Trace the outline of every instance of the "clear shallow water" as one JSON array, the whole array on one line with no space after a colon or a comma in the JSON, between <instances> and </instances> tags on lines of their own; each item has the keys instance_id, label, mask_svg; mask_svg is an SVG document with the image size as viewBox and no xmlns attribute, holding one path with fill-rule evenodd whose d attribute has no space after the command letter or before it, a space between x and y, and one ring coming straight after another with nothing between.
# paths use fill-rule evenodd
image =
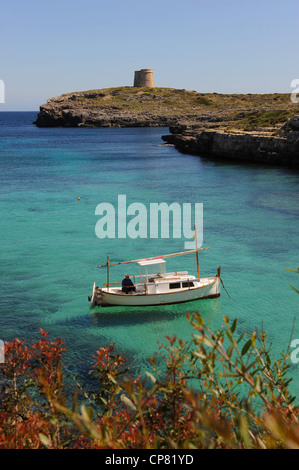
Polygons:
<instances>
[{"instance_id":1,"label":"clear shallow water","mask_svg":"<svg viewBox=\"0 0 299 470\"><path fill-rule=\"evenodd\" d=\"M89 369L93 355L99 346L115 343L119 352L127 357L132 372L141 373L149 368L149 358L158 348L158 341L164 342L164 336L174 334L188 340L192 332L184 313L199 311L213 329L221 326L224 314L239 320L238 332L265 329L277 353L287 348L294 319L298 313L298 296L289 286L289 282L298 287L298 276L283 269L298 266L299 202L298 193L299 171L248 164L215 162L178 153L173 147L163 145L161 135L169 132L167 128L129 129L39 129L32 125L37 113L0 113L0 205L1 209L0 338L9 341L17 337L31 342L39 339L39 327L49 331L51 337L63 337L67 348L64 362L70 372L84 373ZM94 281L99 285L106 281L106 272L97 268L109 255L111 262L185 250L181 239L100 240L95 234L95 225L99 218L94 211L100 202L116 203L118 194L127 195L127 203L142 202L148 207L151 202L204 203L204 245L212 248L200 255L201 275L215 274L218 266L222 265L222 276L231 298L222 290L221 298L171 306L128 309L110 307L91 313L87 299ZM191 255L168 260L168 269L196 272L195 259ZM120 281L128 268L116 267L110 270L110 281ZM293 364L294 389L299 395L299 367ZM299 338L299 324L296 320L293 338ZM130 274L138 273L132 268Z\"/></svg>"}]
</instances>

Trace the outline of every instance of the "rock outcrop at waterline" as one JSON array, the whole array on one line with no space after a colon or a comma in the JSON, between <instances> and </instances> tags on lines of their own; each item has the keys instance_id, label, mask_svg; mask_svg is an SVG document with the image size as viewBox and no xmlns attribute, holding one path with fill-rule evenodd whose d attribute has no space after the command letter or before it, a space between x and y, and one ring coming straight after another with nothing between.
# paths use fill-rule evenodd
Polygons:
<instances>
[{"instance_id":1,"label":"rock outcrop at waterline","mask_svg":"<svg viewBox=\"0 0 299 470\"><path fill-rule=\"evenodd\" d=\"M158 115L145 112L131 112L122 111L116 112L116 109L106 110L99 110L79 108L61 108L56 106L56 104L50 101L45 105L40 107L40 111L35 124L39 127L92 127L96 128L107 127L168 127L177 121L177 116L172 116Z\"/></svg>"},{"instance_id":2,"label":"rock outcrop at waterline","mask_svg":"<svg viewBox=\"0 0 299 470\"><path fill-rule=\"evenodd\" d=\"M170 127L171 134L162 136L163 141L174 145L180 152L190 154L218 158L224 160L240 160L277 165L294 166L299 167L299 116L295 116L286 123L276 135L270 134L272 133L231 131L227 129L221 129L215 130L199 126L189 126L185 123L174 127Z\"/></svg>"},{"instance_id":3,"label":"rock outcrop at waterline","mask_svg":"<svg viewBox=\"0 0 299 470\"><path fill-rule=\"evenodd\" d=\"M291 102L288 94L243 95L235 94L229 95L213 93L207 94L177 89L164 88L119 87L66 94L48 100L46 104L41 106L35 124L39 127L147 127L155 126L169 127L171 134L162 137L165 142L175 145L181 152L216 158L253 161L298 166L299 154L298 142L299 126L299 105Z\"/></svg>"}]
</instances>

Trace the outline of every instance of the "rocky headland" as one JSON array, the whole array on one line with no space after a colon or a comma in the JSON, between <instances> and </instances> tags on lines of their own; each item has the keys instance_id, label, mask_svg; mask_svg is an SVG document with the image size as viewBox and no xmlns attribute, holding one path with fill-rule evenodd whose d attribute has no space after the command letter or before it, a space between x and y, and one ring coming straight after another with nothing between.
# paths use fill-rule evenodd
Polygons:
<instances>
[{"instance_id":1,"label":"rocky headland","mask_svg":"<svg viewBox=\"0 0 299 470\"><path fill-rule=\"evenodd\" d=\"M291 102L290 95L277 93L260 95L221 94L213 93L206 94L178 89L162 88L119 87L115 88L65 94L48 100L46 104L41 106L35 124L40 127L145 127L156 126L169 128L170 134L162 136L163 142L174 145L180 152L221 159L260 162L277 165L299 166L299 105Z\"/></svg>"}]
</instances>

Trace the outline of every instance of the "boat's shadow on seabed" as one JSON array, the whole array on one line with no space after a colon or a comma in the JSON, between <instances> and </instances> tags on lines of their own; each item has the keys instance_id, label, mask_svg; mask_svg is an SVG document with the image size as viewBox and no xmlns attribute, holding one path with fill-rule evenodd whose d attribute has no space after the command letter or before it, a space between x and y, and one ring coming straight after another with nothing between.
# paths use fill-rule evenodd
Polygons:
<instances>
[{"instance_id":1,"label":"boat's shadow on seabed","mask_svg":"<svg viewBox=\"0 0 299 470\"><path fill-rule=\"evenodd\" d=\"M116 306L106 307L95 307L90 312L92 324L101 327L110 326L123 326L132 324L159 323L170 323L177 319L182 320L188 312L191 316L198 313L204 317L209 317L213 311L218 311L220 302L220 298L209 300L202 300L194 302L188 302L183 304L159 306L135 307L120 307Z\"/></svg>"}]
</instances>

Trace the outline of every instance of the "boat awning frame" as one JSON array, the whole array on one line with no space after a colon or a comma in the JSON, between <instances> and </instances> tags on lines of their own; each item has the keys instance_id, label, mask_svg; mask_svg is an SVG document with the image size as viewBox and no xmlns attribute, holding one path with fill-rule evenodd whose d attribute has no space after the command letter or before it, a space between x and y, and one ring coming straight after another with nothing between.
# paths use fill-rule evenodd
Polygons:
<instances>
[{"instance_id":1,"label":"boat awning frame","mask_svg":"<svg viewBox=\"0 0 299 470\"><path fill-rule=\"evenodd\" d=\"M147 266L159 264L165 264L166 262L165 260L161 259L156 259L154 260L149 260L139 261L138 264L140 266Z\"/></svg>"}]
</instances>

